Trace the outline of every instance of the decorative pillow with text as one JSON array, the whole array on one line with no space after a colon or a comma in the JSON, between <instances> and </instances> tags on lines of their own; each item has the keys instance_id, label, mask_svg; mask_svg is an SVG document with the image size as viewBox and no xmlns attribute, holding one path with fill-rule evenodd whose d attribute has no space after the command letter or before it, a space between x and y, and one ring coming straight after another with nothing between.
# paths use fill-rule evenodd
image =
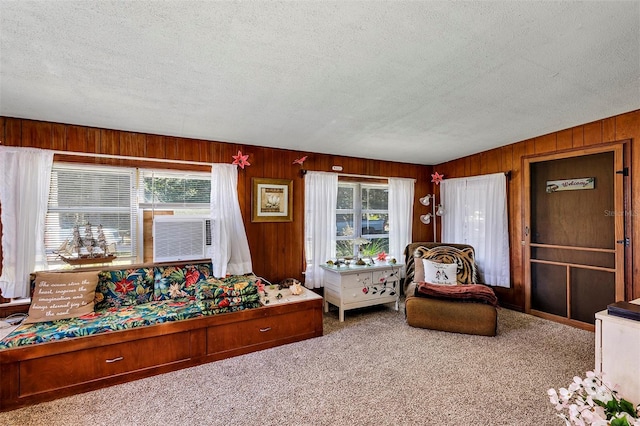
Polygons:
<instances>
[{"instance_id":1,"label":"decorative pillow with text","mask_svg":"<svg viewBox=\"0 0 640 426\"><path fill-rule=\"evenodd\" d=\"M93 312L95 292L98 281L98 272L74 272L68 273L36 272L35 287L27 319L23 322L30 323L52 321L77 317Z\"/></svg>"},{"instance_id":2,"label":"decorative pillow with text","mask_svg":"<svg viewBox=\"0 0 640 426\"><path fill-rule=\"evenodd\" d=\"M442 261L436 258L434 259L424 258L420 256L423 254L416 251L414 261L414 275L413 282L425 282L425 277L424 260L429 260L435 263L443 263Z\"/></svg>"},{"instance_id":3,"label":"decorative pillow with text","mask_svg":"<svg viewBox=\"0 0 640 426\"><path fill-rule=\"evenodd\" d=\"M457 275L456 277L457 268L457 264L440 263L434 262L426 259L422 259L424 268L425 282L433 284L446 285L457 285Z\"/></svg>"}]
</instances>

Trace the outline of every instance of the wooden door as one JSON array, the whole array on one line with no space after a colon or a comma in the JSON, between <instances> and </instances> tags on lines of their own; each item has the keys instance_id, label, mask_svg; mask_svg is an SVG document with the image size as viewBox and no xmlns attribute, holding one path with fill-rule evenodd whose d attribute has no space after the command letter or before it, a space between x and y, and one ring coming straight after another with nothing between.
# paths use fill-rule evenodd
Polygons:
<instances>
[{"instance_id":1,"label":"wooden door","mask_svg":"<svg viewBox=\"0 0 640 426\"><path fill-rule=\"evenodd\" d=\"M524 233L525 253L525 311L532 314L592 330L595 322L595 313L606 308L608 304L624 299L624 256L625 238L624 234L623 145L610 146L554 155L524 159L525 207ZM588 182L593 177L593 188ZM572 187L571 183L585 185ZM578 181L587 178L586 182Z\"/></svg>"}]
</instances>

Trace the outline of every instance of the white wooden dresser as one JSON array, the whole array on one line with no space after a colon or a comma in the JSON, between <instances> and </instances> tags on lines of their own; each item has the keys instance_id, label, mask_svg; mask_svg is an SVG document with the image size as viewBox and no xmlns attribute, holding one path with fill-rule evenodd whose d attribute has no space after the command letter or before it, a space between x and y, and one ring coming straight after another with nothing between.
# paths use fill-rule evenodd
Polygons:
<instances>
[{"instance_id":1,"label":"white wooden dresser","mask_svg":"<svg viewBox=\"0 0 640 426\"><path fill-rule=\"evenodd\" d=\"M324 311L328 312L329 304L339 307L339 321L344 321L344 314L346 310L381 304L394 303L396 311L398 309L399 297L400 273L405 265L399 264L384 264L370 266L348 265L339 266L331 265L323 265L324 275Z\"/></svg>"}]
</instances>

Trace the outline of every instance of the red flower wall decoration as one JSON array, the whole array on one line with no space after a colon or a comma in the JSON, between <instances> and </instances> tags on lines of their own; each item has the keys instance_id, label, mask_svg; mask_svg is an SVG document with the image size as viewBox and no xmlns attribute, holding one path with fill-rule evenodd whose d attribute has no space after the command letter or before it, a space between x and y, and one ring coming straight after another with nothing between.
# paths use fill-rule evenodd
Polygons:
<instances>
[{"instance_id":1,"label":"red flower wall decoration","mask_svg":"<svg viewBox=\"0 0 640 426\"><path fill-rule=\"evenodd\" d=\"M233 165L237 165L244 170L245 166L249 166L250 164L248 160L249 155L243 155L241 151L238 151L238 154L231 157L235 160L232 163Z\"/></svg>"},{"instance_id":2,"label":"red flower wall decoration","mask_svg":"<svg viewBox=\"0 0 640 426\"><path fill-rule=\"evenodd\" d=\"M442 175L437 172L435 172L431 175L432 179L431 182L436 184L437 185L443 180L444 176L442 173Z\"/></svg>"}]
</instances>

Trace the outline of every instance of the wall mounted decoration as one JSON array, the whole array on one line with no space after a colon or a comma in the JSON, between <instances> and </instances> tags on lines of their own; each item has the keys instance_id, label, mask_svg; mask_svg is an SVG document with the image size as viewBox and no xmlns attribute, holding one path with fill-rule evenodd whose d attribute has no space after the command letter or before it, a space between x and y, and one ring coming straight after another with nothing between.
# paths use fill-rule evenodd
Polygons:
<instances>
[{"instance_id":1,"label":"wall mounted decoration","mask_svg":"<svg viewBox=\"0 0 640 426\"><path fill-rule=\"evenodd\" d=\"M241 151L238 151L237 155L231 157L235 160L231 163L234 165L238 165L239 167L243 169L247 166L251 165L248 161L248 159L249 155L243 155Z\"/></svg>"},{"instance_id":2,"label":"wall mounted decoration","mask_svg":"<svg viewBox=\"0 0 640 426\"><path fill-rule=\"evenodd\" d=\"M284 179L256 178L252 178L252 222L292 222L292 198L293 194L292 189L292 180Z\"/></svg>"},{"instance_id":3,"label":"wall mounted decoration","mask_svg":"<svg viewBox=\"0 0 640 426\"><path fill-rule=\"evenodd\" d=\"M436 184L437 186L443 180L444 176L444 174L439 174L438 172L434 172L431 176L432 178L431 182Z\"/></svg>"},{"instance_id":4,"label":"wall mounted decoration","mask_svg":"<svg viewBox=\"0 0 640 426\"><path fill-rule=\"evenodd\" d=\"M308 157L309 156L304 156L295 160L294 160L293 164L300 164L298 165L302 166L304 162Z\"/></svg>"},{"instance_id":5,"label":"wall mounted decoration","mask_svg":"<svg viewBox=\"0 0 640 426\"><path fill-rule=\"evenodd\" d=\"M562 180L546 181L546 192L550 193L562 191L578 190L595 189L595 177L588 177L586 178L579 178Z\"/></svg>"},{"instance_id":6,"label":"wall mounted decoration","mask_svg":"<svg viewBox=\"0 0 640 426\"><path fill-rule=\"evenodd\" d=\"M303 156L293 161L293 164L299 164L301 169L300 170L300 174L303 178L306 173L306 169L305 171L303 164L306 160L309 157L307 156Z\"/></svg>"}]
</instances>

